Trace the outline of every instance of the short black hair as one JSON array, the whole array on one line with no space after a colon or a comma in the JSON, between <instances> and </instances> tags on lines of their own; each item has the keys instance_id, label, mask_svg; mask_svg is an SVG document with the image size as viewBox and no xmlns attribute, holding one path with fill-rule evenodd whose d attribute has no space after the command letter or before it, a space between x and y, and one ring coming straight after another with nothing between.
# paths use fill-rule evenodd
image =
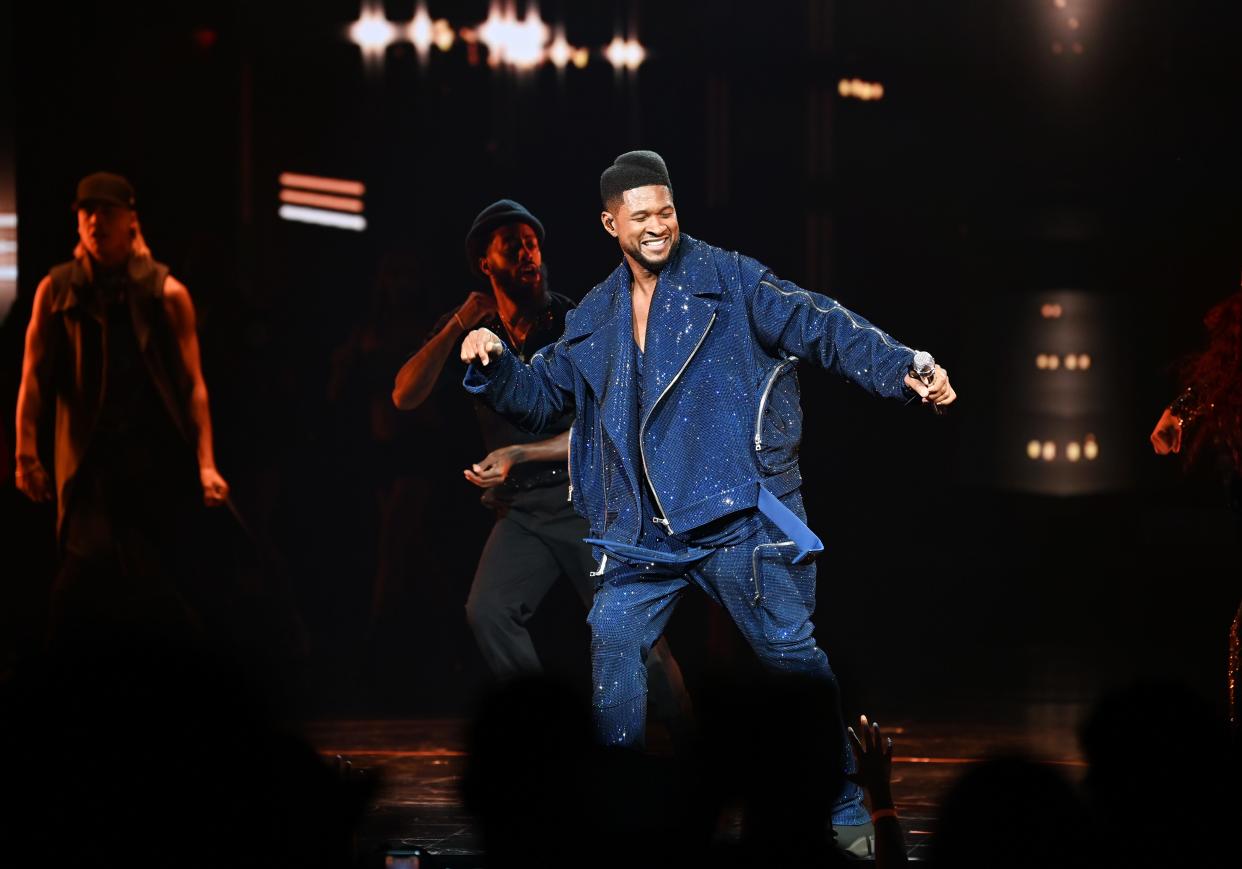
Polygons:
<instances>
[{"instance_id":1,"label":"short black hair","mask_svg":"<svg viewBox=\"0 0 1242 869\"><path fill-rule=\"evenodd\" d=\"M625 190L652 185L661 185L667 187L672 196L672 187L667 167L662 157L657 152L646 150L638 150L620 154L602 174L600 180L600 188L601 200L607 210L615 213Z\"/></svg>"}]
</instances>

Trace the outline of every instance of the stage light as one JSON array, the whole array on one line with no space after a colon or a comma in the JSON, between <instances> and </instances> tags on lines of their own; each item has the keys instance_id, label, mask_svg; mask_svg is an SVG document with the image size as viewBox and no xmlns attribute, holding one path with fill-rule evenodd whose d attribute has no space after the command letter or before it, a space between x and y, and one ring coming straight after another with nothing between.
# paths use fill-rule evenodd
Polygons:
<instances>
[{"instance_id":1,"label":"stage light","mask_svg":"<svg viewBox=\"0 0 1242 869\"><path fill-rule=\"evenodd\" d=\"M1042 318L1049 319L1056 319L1062 316L1063 310L1061 304L1051 303L1046 303L1041 306L1040 310Z\"/></svg>"},{"instance_id":2,"label":"stage light","mask_svg":"<svg viewBox=\"0 0 1242 869\"><path fill-rule=\"evenodd\" d=\"M1042 445L1041 454L1042 458L1046 463L1055 460L1057 451L1055 442L1049 441L1045 441Z\"/></svg>"},{"instance_id":3,"label":"stage light","mask_svg":"<svg viewBox=\"0 0 1242 869\"><path fill-rule=\"evenodd\" d=\"M305 205L354 213L363 213L363 204L361 200L348 197L338 196L312 192L286 189L281 191L279 195L280 201L299 205Z\"/></svg>"},{"instance_id":4,"label":"stage light","mask_svg":"<svg viewBox=\"0 0 1242 869\"><path fill-rule=\"evenodd\" d=\"M1047 358L1047 365L1049 370L1057 370L1061 364L1058 356L1054 354L1050 354Z\"/></svg>"},{"instance_id":5,"label":"stage light","mask_svg":"<svg viewBox=\"0 0 1242 869\"><path fill-rule=\"evenodd\" d=\"M279 193L280 207L277 214L285 220L362 232L368 224L362 214L364 207L361 197L365 192L365 185L357 181L285 172L278 177L282 187Z\"/></svg>"},{"instance_id":6,"label":"stage light","mask_svg":"<svg viewBox=\"0 0 1242 869\"><path fill-rule=\"evenodd\" d=\"M1029 459L1034 460L1039 460L1041 453L1041 442L1038 440L1032 440L1028 442L1026 451Z\"/></svg>"},{"instance_id":7,"label":"stage light","mask_svg":"<svg viewBox=\"0 0 1242 869\"><path fill-rule=\"evenodd\" d=\"M1080 24L1079 20L1075 17L1068 18L1067 24L1070 30L1076 30L1079 28Z\"/></svg>"},{"instance_id":8,"label":"stage light","mask_svg":"<svg viewBox=\"0 0 1242 869\"><path fill-rule=\"evenodd\" d=\"M1078 366L1078 357L1073 354L1067 354L1065 357L1065 366L1067 370L1076 370Z\"/></svg>"},{"instance_id":9,"label":"stage light","mask_svg":"<svg viewBox=\"0 0 1242 869\"><path fill-rule=\"evenodd\" d=\"M420 58L425 58L434 41L433 26L432 21L427 11L425 4L420 2L417 7L414 18L410 22L407 28L407 33L409 38Z\"/></svg>"},{"instance_id":10,"label":"stage light","mask_svg":"<svg viewBox=\"0 0 1242 869\"><path fill-rule=\"evenodd\" d=\"M388 44L392 42L396 35L396 28L383 15L382 6L364 5L359 18L349 29L350 38L360 47L365 58L372 59L381 57Z\"/></svg>"},{"instance_id":11,"label":"stage light","mask_svg":"<svg viewBox=\"0 0 1242 869\"><path fill-rule=\"evenodd\" d=\"M280 184L287 187L295 187L350 196L363 196L366 189L364 183L357 181L285 172L281 174L278 179Z\"/></svg>"},{"instance_id":12,"label":"stage light","mask_svg":"<svg viewBox=\"0 0 1242 869\"><path fill-rule=\"evenodd\" d=\"M478 37L488 48L490 62L494 64L506 63L517 68L532 68L543 59L543 50L548 37L548 29L539 16L537 8L533 3L528 6L525 18L519 23L512 7L503 10L494 2L489 11L489 18L478 28Z\"/></svg>"},{"instance_id":13,"label":"stage light","mask_svg":"<svg viewBox=\"0 0 1242 869\"><path fill-rule=\"evenodd\" d=\"M870 82L853 78L851 79L841 79L838 84L838 93L845 98L851 97L866 101L882 99L884 94L883 85L877 82Z\"/></svg>"},{"instance_id":14,"label":"stage light","mask_svg":"<svg viewBox=\"0 0 1242 869\"><path fill-rule=\"evenodd\" d=\"M1036 356L1036 365L1038 369L1043 370L1048 369L1048 359L1047 355L1041 353Z\"/></svg>"},{"instance_id":15,"label":"stage light","mask_svg":"<svg viewBox=\"0 0 1242 869\"><path fill-rule=\"evenodd\" d=\"M433 22L432 29L432 40L436 47L443 52L449 51L452 47L455 41L456 36L450 23L445 19L437 19Z\"/></svg>"},{"instance_id":16,"label":"stage light","mask_svg":"<svg viewBox=\"0 0 1242 869\"><path fill-rule=\"evenodd\" d=\"M584 68L588 65L590 57L590 50L587 48L579 48L574 51L572 61L575 67L580 69Z\"/></svg>"},{"instance_id":17,"label":"stage light","mask_svg":"<svg viewBox=\"0 0 1242 869\"><path fill-rule=\"evenodd\" d=\"M292 205L282 205L278 212L280 217L288 221L299 222L360 232L365 230L367 225L365 217L361 215L354 215L308 207Z\"/></svg>"},{"instance_id":18,"label":"stage light","mask_svg":"<svg viewBox=\"0 0 1242 869\"><path fill-rule=\"evenodd\" d=\"M565 38L563 32L558 32L555 38L549 47L547 53L548 59L559 69L564 69L566 65L570 63L574 53L574 49L569 44Z\"/></svg>"},{"instance_id":19,"label":"stage light","mask_svg":"<svg viewBox=\"0 0 1242 869\"><path fill-rule=\"evenodd\" d=\"M509 50L509 60L514 66L527 68L537 65L542 58L544 46L548 37L548 29L539 16L537 10L533 3L528 6L526 16L523 22L515 25L512 31L512 40Z\"/></svg>"},{"instance_id":20,"label":"stage light","mask_svg":"<svg viewBox=\"0 0 1242 869\"><path fill-rule=\"evenodd\" d=\"M1083 455L1089 461L1095 460L1099 454L1099 447L1093 434L1087 434L1084 441L1083 448Z\"/></svg>"},{"instance_id":21,"label":"stage light","mask_svg":"<svg viewBox=\"0 0 1242 869\"><path fill-rule=\"evenodd\" d=\"M1089 354L1080 354L1078 357L1078 366L1080 370L1088 370L1091 366L1092 360Z\"/></svg>"},{"instance_id":22,"label":"stage light","mask_svg":"<svg viewBox=\"0 0 1242 869\"><path fill-rule=\"evenodd\" d=\"M1054 0L1054 5L1059 9L1065 9L1067 5L1067 0Z\"/></svg>"},{"instance_id":23,"label":"stage light","mask_svg":"<svg viewBox=\"0 0 1242 869\"><path fill-rule=\"evenodd\" d=\"M620 36L615 36L605 50L605 56L614 67L619 69L623 67L635 71L645 59L646 51L638 41L633 39L622 40Z\"/></svg>"},{"instance_id":24,"label":"stage light","mask_svg":"<svg viewBox=\"0 0 1242 869\"><path fill-rule=\"evenodd\" d=\"M1066 457L1069 462L1073 463L1078 462L1082 454L1081 446L1076 442L1070 442L1066 448Z\"/></svg>"}]
</instances>

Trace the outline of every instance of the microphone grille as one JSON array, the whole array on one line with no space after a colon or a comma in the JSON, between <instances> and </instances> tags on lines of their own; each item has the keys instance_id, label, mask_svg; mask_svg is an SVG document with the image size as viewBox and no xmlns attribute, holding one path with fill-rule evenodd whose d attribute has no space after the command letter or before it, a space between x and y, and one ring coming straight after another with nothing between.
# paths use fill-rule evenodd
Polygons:
<instances>
[{"instance_id":1,"label":"microphone grille","mask_svg":"<svg viewBox=\"0 0 1242 869\"><path fill-rule=\"evenodd\" d=\"M918 351L914 354L913 361L913 367L917 374L930 374L934 371L935 361L932 355L926 351Z\"/></svg>"}]
</instances>

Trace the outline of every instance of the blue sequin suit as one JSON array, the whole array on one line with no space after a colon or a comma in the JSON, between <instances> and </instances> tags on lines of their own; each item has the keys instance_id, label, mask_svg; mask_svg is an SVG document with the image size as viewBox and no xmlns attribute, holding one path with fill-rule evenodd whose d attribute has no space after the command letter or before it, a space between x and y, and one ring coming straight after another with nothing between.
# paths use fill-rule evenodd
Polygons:
<instances>
[{"instance_id":1,"label":"blue sequin suit","mask_svg":"<svg viewBox=\"0 0 1242 869\"><path fill-rule=\"evenodd\" d=\"M507 351L487 366L471 365L464 385L521 426L537 432L569 406L577 410L570 443L571 494L577 510L589 520L599 565L595 598L588 620L592 631L593 702L602 739L611 744L638 744L643 739L646 696L644 657L663 630L682 591L694 583L727 610L766 667L834 679L824 652L815 645L811 616L815 603L815 566L768 503L797 525L804 523L798 455L802 417L795 366L806 361L840 373L877 395L908 400L913 394L903 383L914 352L831 299L779 279L754 259L682 235L660 276L649 310L644 353L633 341L629 267L624 261L567 316L564 335L523 364ZM834 823L865 822L859 789L851 785L834 812Z\"/></svg>"}]
</instances>

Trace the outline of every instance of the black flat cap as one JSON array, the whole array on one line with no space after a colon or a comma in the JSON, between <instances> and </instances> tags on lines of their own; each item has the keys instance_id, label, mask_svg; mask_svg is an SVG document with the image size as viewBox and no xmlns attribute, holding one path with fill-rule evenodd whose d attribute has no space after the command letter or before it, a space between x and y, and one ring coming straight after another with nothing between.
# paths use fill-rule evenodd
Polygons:
<instances>
[{"instance_id":1,"label":"black flat cap","mask_svg":"<svg viewBox=\"0 0 1242 869\"><path fill-rule=\"evenodd\" d=\"M649 185L663 185L673 190L666 165L662 157L657 152L646 150L637 150L621 154L615 159L613 164L602 173L600 180L601 199L606 208L609 201L619 196L626 190Z\"/></svg>"},{"instance_id":2,"label":"black flat cap","mask_svg":"<svg viewBox=\"0 0 1242 869\"><path fill-rule=\"evenodd\" d=\"M72 207L76 211L85 204L91 202L102 202L132 208L135 204L135 192L129 181L120 175L104 172L96 172L85 177L78 183L76 197Z\"/></svg>"},{"instance_id":3,"label":"black flat cap","mask_svg":"<svg viewBox=\"0 0 1242 869\"><path fill-rule=\"evenodd\" d=\"M469 267L472 273L479 275L478 261L490 240L492 232L499 227L516 222L525 223L533 228L542 246L546 232L541 222L521 204L511 199L500 199L484 208L475 218L467 235L465 244Z\"/></svg>"}]
</instances>

